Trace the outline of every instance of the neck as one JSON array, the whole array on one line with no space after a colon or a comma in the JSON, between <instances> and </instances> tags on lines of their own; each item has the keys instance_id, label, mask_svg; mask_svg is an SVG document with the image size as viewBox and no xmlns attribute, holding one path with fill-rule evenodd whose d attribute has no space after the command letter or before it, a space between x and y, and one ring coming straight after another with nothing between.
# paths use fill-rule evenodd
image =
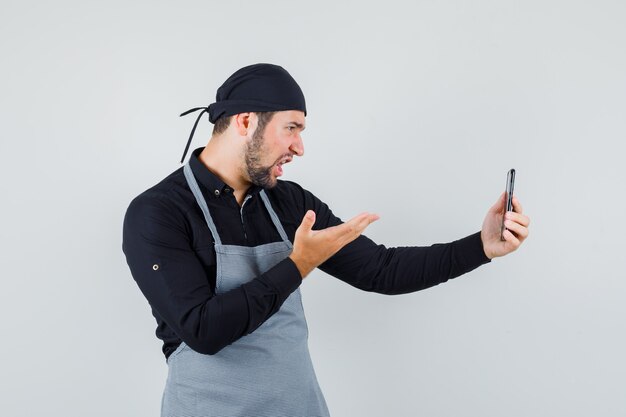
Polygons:
<instances>
[{"instance_id":1,"label":"neck","mask_svg":"<svg viewBox=\"0 0 626 417\"><path fill-rule=\"evenodd\" d=\"M242 174L242 158L241 151L238 147L225 145L229 142L229 138L213 137L208 143L198 157L201 163L221 180L232 188L237 201L241 204L246 193L251 184Z\"/></svg>"}]
</instances>

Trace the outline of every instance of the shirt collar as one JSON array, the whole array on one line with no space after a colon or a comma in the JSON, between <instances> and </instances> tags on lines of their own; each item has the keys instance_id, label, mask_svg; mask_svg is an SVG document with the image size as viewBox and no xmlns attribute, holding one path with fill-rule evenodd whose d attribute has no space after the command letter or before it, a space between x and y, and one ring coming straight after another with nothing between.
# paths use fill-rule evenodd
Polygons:
<instances>
[{"instance_id":1,"label":"shirt collar","mask_svg":"<svg viewBox=\"0 0 626 417\"><path fill-rule=\"evenodd\" d=\"M199 147L192 152L189 159L190 166L195 177L199 184L203 186L208 190L210 195L217 198L218 197L225 193L232 193L233 187L232 187L225 183L216 175L207 168L199 159L199 155L203 151L204 147ZM263 188L253 184L248 190L246 194L254 195L261 191Z\"/></svg>"}]
</instances>

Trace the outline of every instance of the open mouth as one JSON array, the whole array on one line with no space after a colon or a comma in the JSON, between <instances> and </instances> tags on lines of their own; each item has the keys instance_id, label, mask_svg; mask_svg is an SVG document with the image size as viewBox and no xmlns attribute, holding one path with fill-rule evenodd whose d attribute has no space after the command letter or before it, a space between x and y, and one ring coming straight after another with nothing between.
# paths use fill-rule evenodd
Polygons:
<instances>
[{"instance_id":1,"label":"open mouth","mask_svg":"<svg viewBox=\"0 0 626 417\"><path fill-rule=\"evenodd\" d=\"M283 158L276 164L276 174L277 176L281 176L284 173L283 168L282 166L287 163L291 162L292 158L292 156L287 156Z\"/></svg>"}]
</instances>

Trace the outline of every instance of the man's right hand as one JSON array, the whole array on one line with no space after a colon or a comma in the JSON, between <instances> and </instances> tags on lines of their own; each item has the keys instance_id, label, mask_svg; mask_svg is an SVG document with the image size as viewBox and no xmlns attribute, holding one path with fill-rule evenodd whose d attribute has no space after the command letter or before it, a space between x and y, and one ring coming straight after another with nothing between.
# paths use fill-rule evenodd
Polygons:
<instances>
[{"instance_id":1,"label":"man's right hand","mask_svg":"<svg viewBox=\"0 0 626 417\"><path fill-rule=\"evenodd\" d=\"M315 212L309 209L303 219L301 224L296 231L294 241L293 250L289 257L294 261L303 279L307 276L311 271L324 262L346 245L356 239L365 229L370 224L379 219L378 215L365 212L358 215L347 222L339 225L320 230L312 230L315 220Z\"/></svg>"}]
</instances>

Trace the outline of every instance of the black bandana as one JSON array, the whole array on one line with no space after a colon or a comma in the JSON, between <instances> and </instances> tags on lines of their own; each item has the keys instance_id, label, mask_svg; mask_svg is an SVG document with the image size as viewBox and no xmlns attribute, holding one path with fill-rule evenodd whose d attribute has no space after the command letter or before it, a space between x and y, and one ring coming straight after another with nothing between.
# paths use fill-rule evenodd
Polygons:
<instances>
[{"instance_id":1,"label":"black bandana","mask_svg":"<svg viewBox=\"0 0 626 417\"><path fill-rule=\"evenodd\" d=\"M278 65L260 63L241 68L229 77L217 91L216 102L211 104L207 107L198 107L188 110L179 116L183 116L202 109L197 118L190 135L181 160L182 163L188 150L197 125L203 113L209 112L209 122L214 123L220 118L246 112L260 112L294 110L303 111L306 117L306 109L304 96L299 86L287 71Z\"/></svg>"}]
</instances>

